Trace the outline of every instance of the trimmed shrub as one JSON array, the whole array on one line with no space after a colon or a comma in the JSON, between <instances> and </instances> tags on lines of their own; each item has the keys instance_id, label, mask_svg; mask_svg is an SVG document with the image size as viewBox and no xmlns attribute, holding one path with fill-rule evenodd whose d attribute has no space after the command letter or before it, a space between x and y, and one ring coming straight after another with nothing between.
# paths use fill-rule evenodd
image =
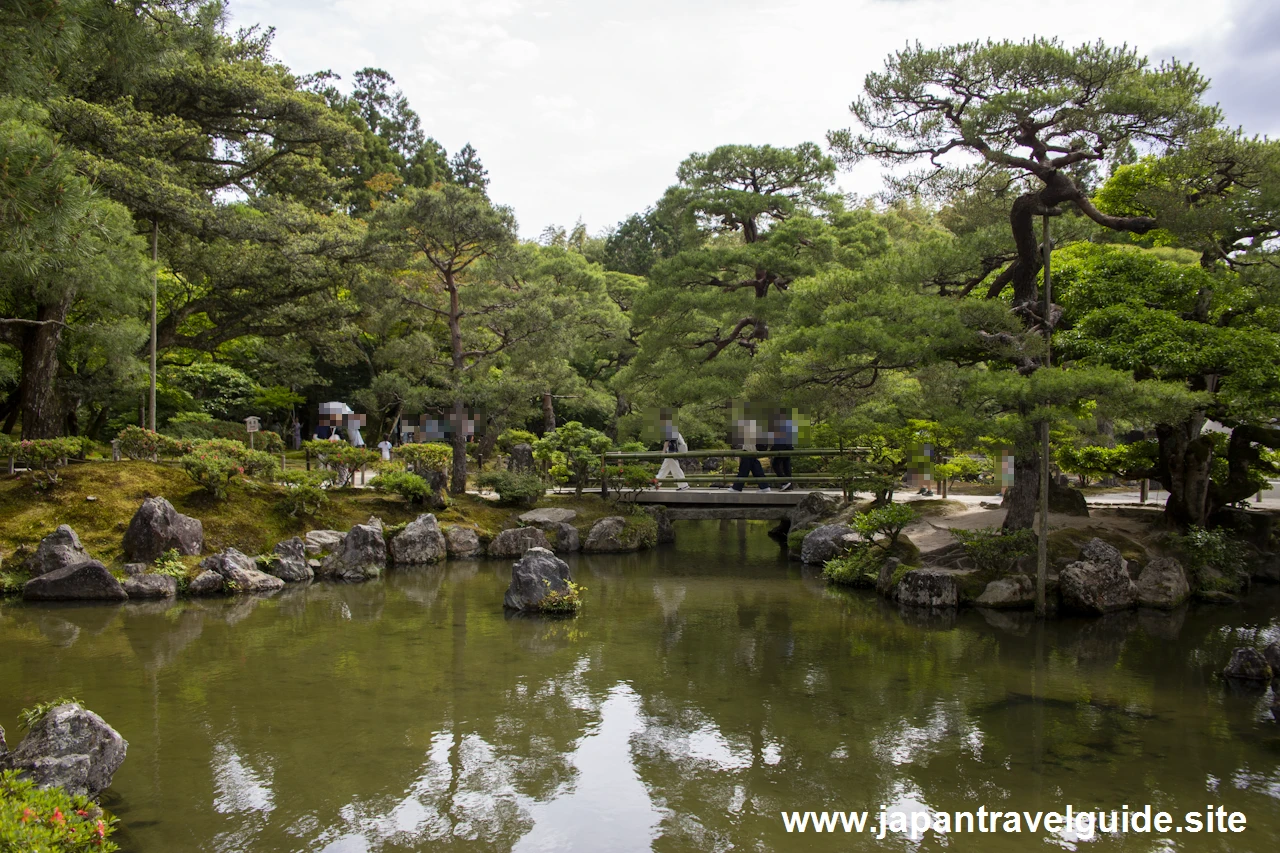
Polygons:
<instances>
[{"instance_id":1,"label":"trimmed shrub","mask_svg":"<svg viewBox=\"0 0 1280 853\"><path fill-rule=\"evenodd\" d=\"M379 453L365 448L357 448L342 442L313 440L304 442L304 448L327 472L326 480L334 486L341 487L349 485L354 481L356 473L362 469L376 464L381 458Z\"/></svg>"},{"instance_id":2,"label":"trimmed shrub","mask_svg":"<svg viewBox=\"0 0 1280 853\"><path fill-rule=\"evenodd\" d=\"M491 471L481 474L477 479L477 484L482 487L491 489L499 493L499 504L518 506L532 506L545 494L545 487L541 478L533 474L519 474L506 471Z\"/></svg>"},{"instance_id":3,"label":"trimmed shrub","mask_svg":"<svg viewBox=\"0 0 1280 853\"><path fill-rule=\"evenodd\" d=\"M176 457L184 452L183 444L170 436L135 426L127 426L117 436L122 454L130 459L139 460L158 461L161 456Z\"/></svg>"},{"instance_id":4,"label":"trimmed shrub","mask_svg":"<svg viewBox=\"0 0 1280 853\"><path fill-rule=\"evenodd\" d=\"M296 517L300 514L307 516L315 516L329 501L329 497L323 487L324 479L323 475L311 472L299 471L291 471L283 475L285 490L283 508L290 517Z\"/></svg>"},{"instance_id":5,"label":"trimmed shrub","mask_svg":"<svg viewBox=\"0 0 1280 853\"><path fill-rule=\"evenodd\" d=\"M402 445L393 449L392 455L404 462L406 469L411 473L423 477L433 474L442 474L447 475L452 464L453 452L450 446L440 443L419 443Z\"/></svg>"},{"instance_id":6,"label":"trimmed shrub","mask_svg":"<svg viewBox=\"0 0 1280 853\"><path fill-rule=\"evenodd\" d=\"M850 523L863 539L872 542L877 535L888 539L888 544L880 546L889 550L895 545L902 530L916 518L916 512L908 505L891 503L881 506L875 507L853 517Z\"/></svg>"},{"instance_id":7,"label":"trimmed shrub","mask_svg":"<svg viewBox=\"0 0 1280 853\"><path fill-rule=\"evenodd\" d=\"M970 530L950 528L951 532L960 543L977 570L1002 573L1007 571L1018 558L1036 553L1038 542L1036 534L1030 530L1007 531L1000 528L989 527Z\"/></svg>"}]
</instances>

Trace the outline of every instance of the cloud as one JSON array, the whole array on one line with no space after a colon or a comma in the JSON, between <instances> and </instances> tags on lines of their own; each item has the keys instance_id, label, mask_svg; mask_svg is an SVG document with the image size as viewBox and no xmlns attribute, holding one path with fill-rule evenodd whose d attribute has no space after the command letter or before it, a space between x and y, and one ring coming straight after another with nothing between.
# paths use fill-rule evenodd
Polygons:
<instances>
[{"instance_id":1,"label":"cloud","mask_svg":"<svg viewBox=\"0 0 1280 853\"><path fill-rule=\"evenodd\" d=\"M1194 61L1213 82L1208 97L1221 103L1228 124L1242 126L1249 133L1280 134L1280 111L1275 93L1276 82L1280 80L1280 5L1272 0L1232 0L1227 7L1227 20L1223 26L1200 30L1194 37L1172 45L1169 52L1178 57Z\"/></svg>"}]
</instances>

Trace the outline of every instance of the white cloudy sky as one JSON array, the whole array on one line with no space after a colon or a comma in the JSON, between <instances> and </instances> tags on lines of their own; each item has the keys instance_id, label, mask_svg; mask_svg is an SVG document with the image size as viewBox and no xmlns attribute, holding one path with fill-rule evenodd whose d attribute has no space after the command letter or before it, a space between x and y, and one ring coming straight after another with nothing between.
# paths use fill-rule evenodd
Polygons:
<instances>
[{"instance_id":1,"label":"white cloudy sky","mask_svg":"<svg viewBox=\"0 0 1280 853\"><path fill-rule=\"evenodd\" d=\"M548 224L570 225L581 217L593 233L653 203L673 180L677 164L690 153L729 143L789 145L808 140L823 142L825 131L850 124L848 109L867 72L879 68L887 54L913 40L932 46L976 39L1057 35L1070 44L1096 40L1134 45L1154 59L1172 56L1197 63L1216 83L1209 96L1223 104L1229 121L1255 133L1280 133L1280 111L1273 91L1280 81L1280 3L1275 0L1084 0L1039 6L1020 0L437 0L229 0L234 27L256 23L276 27L275 55L300 74L329 68L349 83L353 72L369 65L390 71L422 118L424 128L452 153L469 140L490 172L492 197L515 208L523 236L534 237ZM868 165L840 177L844 190L867 194L881 188L875 167Z\"/></svg>"}]
</instances>

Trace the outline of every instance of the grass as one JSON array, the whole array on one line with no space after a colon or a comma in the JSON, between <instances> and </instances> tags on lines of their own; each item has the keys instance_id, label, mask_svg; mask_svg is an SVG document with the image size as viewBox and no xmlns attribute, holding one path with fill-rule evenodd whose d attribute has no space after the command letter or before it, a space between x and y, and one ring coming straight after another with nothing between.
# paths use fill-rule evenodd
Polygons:
<instances>
[{"instance_id":1,"label":"grass","mask_svg":"<svg viewBox=\"0 0 1280 853\"><path fill-rule=\"evenodd\" d=\"M203 522L206 555L232 546L249 555L270 551L276 543L314 529L346 530L376 515L388 526L403 525L425 511L395 495L381 494L369 489L331 490L329 503L316 516L291 518L281 506L283 489L253 481L233 481L227 500L216 500L203 491L176 466L137 461L117 462L92 462L63 468L62 484L50 492L36 491L27 474L0 477L0 554L11 568L0 576L0 587L18 586L27 579L12 559L34 551L41 539L61 524L71 525L90 554L110 566L123 563L122 539L129 522L144 499L158 495L167 498L179 511ZM453 498L449 508L434 514L443 525L462 524L474 527L482 538L490 538L505 527L514 526L524 509L504 508L474 494ZM584 537L596 519L627 513L593 495L551 495L538 502L538 507L565 507L579 512L574 522Z\"/></svg>"},{"instance_id":2,"label":"grass","mask_svg":"<svg viewBox=\"0 0 1280 853\"><path fill-rule=\"evenodd\" d=\"M1051 531L1049 536L1048 551L1050 565L1062 559L1077 560L1081 546L1096 537L1117 548L1124 559L1144 566L1150 558L1146 549L1142 544L1116 531L1091 525L1083 528L1067 528Z\"/></svg>"}]
</instances>

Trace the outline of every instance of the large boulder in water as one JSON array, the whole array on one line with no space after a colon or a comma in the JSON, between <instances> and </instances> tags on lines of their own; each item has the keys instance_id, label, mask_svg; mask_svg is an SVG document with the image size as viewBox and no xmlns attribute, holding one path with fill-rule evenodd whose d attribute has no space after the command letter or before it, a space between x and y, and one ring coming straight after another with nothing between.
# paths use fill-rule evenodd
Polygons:
<instances>
[{"instance_id":1,"label":"large boulder in water","mask_svg":"<svg viewBox=\"0 0 1280 853\"><path fill-rule=\"evenodd\" d=\"M225 590L225 581L222 575L215 571L205 570L189 582L187 589L187 593L192 596L202 596L222 594Z\"/></svg>"},{"instance_id":2,"label":"large boulder in water","mask_svg":"<svg viewBox=\"0 0 1280 853\"><path fill-rule=\"evenodd\" d=\"M467 559L483 556L484 548L475 529L461 526L452 526L444 530L448 558Z\"/></svg>"},{"instance_id":3,"label":"large boulder in water","mask_svg":"<svg viewBox=\"0 0 1280 853\"><path fill-rule=\"evenodd\" d=\"M380 529L367 525L355 525L343 539L339 549L324 560L318 573L323 577L346 581L364 581L379 577L387 562L387 548Z\"/></svg>"},{"instance_id":4,"label":"large boulder in water","mask_svg":"<svg viewBox=\"0 0 1280 853\"><path fill-rule=\"evenodd\" d=\"M1033 607L1035 602L1035 583L1027 574L1019 573L988 582L983 592L974 602L977 606L998 609L1016 609Z\"/></svg>"},{"instance_id":5,"label":"large boulder in water","mask_svg":"<svg viewBox=\"0 0 1280 853\"><path fill-rule=\"evenodd\" d=\"M554 538L552 550L558 553L568 553L581 551L581 538L579 532L575 526L566 522L561 522L546 531L549 539Z\"/></svg>"},{"instance_id":6,"label":"large boulder in water","mask_svg":"<svg viewBox=\"0 0 1280 853\"><path fill-rule=\"evenodd\" d=\"M445 559L447 555L447 542L440 530L435 516L431 514L423 514L409 524L391 540L390 547L392 562L397 565L413 565L434 563Z\"/></svg>"},{"instance_id":7,"label":"large boulder in water","mask_svg":"<svg viewBox=\"0 0 1280 853\"><path fill-rule=\"evenodd\" d=\"M340 546L346 534L336 530L312 530L305 533L305 547L308 554L316 555L336 551Z\"/></svg>"},{"instance_id":8,"label":"large boulder in water","mask_svg":"<svg viewBox=\"0 0 1280 853\"><path fill-rule=\"evenodd\" d=\"M1120 551L1114 546L1099 538L1095 537L1086 542L1080 549L1078 560L1100 566L1110 567L1122 572L1128 573L1128 562L1122 556Z\"/></svg>"},{"instance_id":9,"label":"large boulder in water","mask_svg":"<svg viewBox=\"0 0 1280 853\"><path fill-rule=\"evenodd\" d=\"M493 557L519 557L532 548L538 548L550 550L551 546L542 530L535 527L523 527L505 530L501 532L493 539L488 548L488 556Z\"/></svg>"},{"instance_id":10,"label":"large boulder in water","mask_svg":"<svg viewBox=\"0 0 1280 853\"><path fill-rule=\"evenodd\" d=\"M859 540L858 534L850 526L839 524L827 524L814 529L805 536L801 548L801 559L804 564L821 565L832 559L845 554L853 548Z\"/></svg>"},{"instance_id":11,"label":"large boulder in water","mask_svg":"<svg viewBox=\"0 0 1280 853\"><path fill-rule=\"evenodd\" d=\"M177 579L168 575L145 573L127 577L123 582L122 586L130 599L155 599L174 598L177 594Z\"/></svg>"},{"instance_id":12,"label":"large boulder in water","mask_svg":"<svg viewBox=\"0 0 1280 853\"><path fill-rule=\"evenodd\" d=\"M229 548L224 551L207 558L200 563L200 569L216 572L224 579L226 589L237 592L268 592L280 590L285 585L283 580L258 570L254 559L233 548Z\"/></svg>"},{"instance_id":13,"label":"large boulder in water","mask_svg":"<svg viewBox=\"0 0 1280 853\"><path fill-rule=\"evenodd\" d=\"M817 524L822 521L832 517L840 510L843 502L838 497L815 491L807 494L788 512L789 530L793 530L803 527Z\"/></svg>"},{"instance_id":14,"label":"large boulder in water","mask_svg":"<svg viewBox=\"0 0 1280 853\"><path fill-rule=\"evenodd\" d=\"M1168 558L1156 558L1144 567L1136 583L1138 602L1141 606L1162 609L1173 609L1187 600L1190 596L1190 587L1184 569L1176 559Z\"/></svg>"},{"instance_id":15,"label":"large boulder in water","mask_svg":"<svg viewBox=\"0 0 1280 853\"><path fill-rule=\"evenodd\" d=\"M71 794L95 796L110 786L113 774L117 771L126 756L128 743L99 716L75 703L66 703L52 708L32 726L30 731L10 753L0 756L0 765L30 776L38 788L61 787Z\"/></svg>"},{"instance_id":16,"label":"large boulder in water","mask_svg":"<svg viewBox=\"0 0 1280 853\"><path fill-rule=\"evenodd\" d=\"M83 546L74 530L69 526L64 524L57 527L55 531L42 539L36 551L27 563L30 574L34 577L91 560L91 556Z\"/></svg>"},{"instance_id":17,"label":"large boulder in water","mask_svg":"<svg viewBox=\"0 0 1280 853\"><path fill-rule=\"evenodd\" d=\"M170 503L161 496L145 500L132 519L125 534L123 543L125 558L130 561L153 562L167 551L175 549L182 555L188 556L199 555L203 546L203 527L199 520L178 513Z\"/></svg>"},{"instance_id":18,"label":"large boulder in water","mask_svg":"<svg viewBox=\"0 0 1280 853\"><path fill-rule=\"evenodd\" d=\"M1263 654L1255 649L1247 647L1239 647L1234 649L1230 661L1223 671L1224 678L1234 681L1265 684L1271 680L1274 674L1271 667Z\"/></svg>"},{"instance_id":19,"label":"large boulder in water","mask_svg":"<svg viewBox=\"0 0 1280 853\"><path fill-rule=\"evenodd\" d=\"M1060 574L1060 590L1063 609L1072 612L1097 615L1133 608L1137 602L1137 589L1126 570L1111 562L1100 565L1092 562L1077 561L1070 564Z\"/></svg>"},{"instance_id":20,"label":"large boulder in water","mask_svg":"<svg viewBox=\"0 0 1280 853\"><path fill-rule=\"evenodd\" d=\"M954 575L947 571L932 569L915 569L905 573L897 585L896 596L899 603L907 606L937 608L953 608L959 605L959 591Z\"/></svg>"},{"instance_id":21,"label":"large boulder in water","mask_svg":"<svg viewBox=\"0 0 1280 853\"><path fill-rule=\"evenodd\" d=\"M274 545L270 560L265 561L265 571L287 583L297 583L312 580L314 572L308 561L305 541L297 536Z\"/></svg>"},{"instance_id":22,"label":"large boulder in water","mask_svg":"<svg viewBox=\"0 0 1280 853\"><path fill-rule=\"evenodd\" d=\"M1271 668L1273 673L1273 677L1280 678L1280 641L1272 641L1263 651L1263 657ZM1276 698L1280 699L1280 695Z\"/></svg>"},{"instance_id":23,"label":"large boulder in water","mask_svg":"<svg viewBox=\"0 0 1280 853\"><path fill-rule=\"evenodd\" d=\"M671 544L676 541L675 530L666 507L661 505L645 506L645 511L654 518L657 525L657 531L656 544Z\"/></svg>"},{"instance_id":24,"label":"large boulder in water","mask_svg":"<svg viewBox=\"0 0 1280 853\"><path fill-rule=\"evenodd\" d=\"M513 566L511 582L504 598L504 606L511 609L525 611L539 611L543 600L549 592L566 592L571 578L568 566L548 549L537 547L529 549Z\"/></svg>"},{"instance_id":25,"label":"large boulder in water","mask_svg":"<svg viewBox=\"0 0 1280 853\"><path fill-rule=\"evenodd\" d=\"M23 587L23 599L33 601L74 600L125 600L128 596L123 587L101 563L95 560L89 560L78 564L59 569L29 580Z\"/></svg>"},{"instance_id":26,"label":"large boulder in water","mask_svg":"<svg viewBox=\"0 0 1280 853\"><path fill-rule=\"evenodd\" d=\"M612 553L637 551L644 545L637 529L628 530L629 524L628 519L620 516L613 516L600 519L593 524L581 549L589 553ZM655 540L650 540L649 544L653 544Z\"/></svg>"}]
</instances>

